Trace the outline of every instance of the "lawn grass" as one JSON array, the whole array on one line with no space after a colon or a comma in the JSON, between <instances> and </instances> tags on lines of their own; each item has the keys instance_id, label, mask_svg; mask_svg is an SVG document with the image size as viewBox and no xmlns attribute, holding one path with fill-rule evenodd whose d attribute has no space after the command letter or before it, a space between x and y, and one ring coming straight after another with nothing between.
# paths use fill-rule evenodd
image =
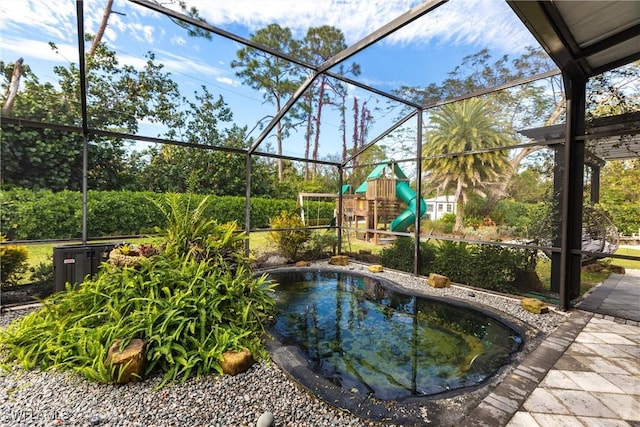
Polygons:
<instances>
[{"instance_id":1,"label":"lawn grass","mask_svg":"<svg viewBox=\"0 0 640 427\"><path fill-rule=\"evenodd\" d=\"M611 258L605 258L605 261L611 262L611 264L623 267L626 269L640 269L640 261L636 261L623 259ZM640 257L640 249L626 248L619 248L614 254L621 255L636 256Z\"/></svg>"},{"instance_id":2,"label":"lawn grass","mask_svg":"<svg viewBox=\"0 0 640 427\"><path fill-rule=\"evenodd\" d=\"M608 278L611 273L607 268L601 271L588 271L583 269L581 273L581 284L580 295L582 295L590 289ZM539 260L536 267L536 271L545 289L549 290L551 279L551 260L545 257ZM640 269L640 261L636 261L613 258L604 258L598 262L605 265L609 264L613 266L619 266L628 269ZM619 248L615 253L621 255L640 256L640 250L628 248Z\"/></svg>"}]
</instances>

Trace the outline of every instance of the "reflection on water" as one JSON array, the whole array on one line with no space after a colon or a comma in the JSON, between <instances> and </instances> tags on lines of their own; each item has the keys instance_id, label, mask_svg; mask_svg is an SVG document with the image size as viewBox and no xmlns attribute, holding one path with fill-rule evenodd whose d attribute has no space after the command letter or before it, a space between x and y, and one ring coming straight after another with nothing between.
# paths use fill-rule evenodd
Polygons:
<instances>
[{"instance_id":1,"label":"reflection on water","mask_svg":"<svg viewBox=\"0 0 640 427\"><path fill-rule=\"evenodd\" d=\"M519 350L522 340L519 334L507 326L480 312L425 298L412 297L387 290L376 279L340 272L313 272L296 272L274 273L269 276L281 285L276 288L279 314L274 329L283 343L297 345L307 356L314 370L337 385L354 393L373 396L382 400L392 400L414 395L428 395L477 384L494 374L498 369L509 361L510 355Z\"/></svg>"}]
</instances>

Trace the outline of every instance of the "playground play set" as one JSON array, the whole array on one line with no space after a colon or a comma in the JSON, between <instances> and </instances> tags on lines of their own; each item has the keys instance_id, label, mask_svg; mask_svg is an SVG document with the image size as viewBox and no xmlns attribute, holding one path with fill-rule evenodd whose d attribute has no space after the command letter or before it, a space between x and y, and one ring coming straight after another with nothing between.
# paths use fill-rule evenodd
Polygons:
<instances>
[{"instance_id":1,"label":"playground play set","mask_svg":"<svg viewBox=\"0 0 640 427\"><path fill-rule=\"evenodd\" d=\"M367 178L353 193L349 193L350 186L346 185L342 190L343 196L343 217L350 226L355 222L357 238L357 225L362 222L367 225L363 238L379 244L379 225L382 224L392 232L404 232L415 223L417 212L422 218L426 212L426 204L409 185L409 180L397 163L390 162L379 165L369 174Z\"/></svg>"},{"instance_id":2,"label":"playground play set","mask_svg":"<svg viewBox=\"0 0 640 427\"><path fill-rule=\"evenodd\" d=\"M423 198L418 198L416 193L409 185L409 180L397 163L391 161L377 166L357 188L353 193L349 184L342 187L343 207L343 218L349 228L355 227L356 237L375 242L376 244L380 243L380 235L384 233L387 228L392 232L404 232L415 223L418 205L421 219L425 214L428 208ZM338 203L335 193L299 193L299 204L301 208L303 223L305 219L304 198L328 198L335 199L336 207ZM365 224L365 229L358 231L358 226L361 222ZM385 227L380 231L380 225Z\"/></svg>"}]
</instances>

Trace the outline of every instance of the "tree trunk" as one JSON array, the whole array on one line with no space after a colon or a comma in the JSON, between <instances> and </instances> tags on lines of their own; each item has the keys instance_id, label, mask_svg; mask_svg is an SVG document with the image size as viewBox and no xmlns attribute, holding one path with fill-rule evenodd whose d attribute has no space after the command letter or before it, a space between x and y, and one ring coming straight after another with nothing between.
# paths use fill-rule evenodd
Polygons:
<instances>
[{"instance_id":1,"label":"tree trunk","mask_svg":"<svg viewBox=\"0 0 640 427\"><path fill-rule=\"evenodd\" d=\"M23 71L23 58L20 58L15 62L10 83L8 88L7 95L5 103L2 108L3 115L8 116L11 114L13 105L18 92L20 79L22 75Z\"/></svg>"},{"instance_id":2,"label":"tree trunk","mask_svg":"<svg viewBox=\"0 0 640 427\"><path fill-rule=\"evenodd\" d=\"M112 11L113 0L107 0L107 4L103 13L102 19L99 27L94 38L90 48L86 56L92 57L94 55L97 48L100 43L103 36L108 23L108 20Z\"/></svg>"},{"instance_id":3,"label":"tree trunk","mask_svg":"<svg viewBox=\"0 0 640 427\"><path fill-rule=\"evenodd\" d=\"M368 125L367 123L368 121L369 111L366 106L367 101L363 101L361 108L360 129L360 136L359 134L360 141L359 146L362 147L366 144L366 137Z\"/></svg>"},{"instance_id":4,"label":"tree trunk","mask_svg":"<svg viewBox=\"0 0 640 427\"><path fill-rule=\"evenodd\" d=\"M353 141L353 151L352 156L355 156L358 149L359 137L358 130L359 128L358 123L359 119L359 115L358 98L354 97L353 109L354 115ZM356 155L353 160L353 164L355 167L358 163L358 158Z\"/></svg>"},{"instance_id":5,"label":"tree trunk","mask_svg":"<svg viewBox=\"0 0 640 427\"><path fill-rule=\"evenodd\" d=\"M456 235L460 235L463 233L464 225L464 200L462 192L462 181L458 179L455 197L456 203L456 217L455 224L452 232Z\"/></svg>"},{"instance_id":6,"label":"tree trunk","mask_svg":"<svg viewBox=\"0 0 640 427\"><path fill-rule=\"evenodd\" d=\"M342 162L345 162L347 155L346 127L346 96L343 94L341 97L341 103L340 107L341 115L342 142Z\"/></svg>"},{"instance_id":7,"label":"tree trunk","mask_svg":"<svg viewBox=\"0 0 640 427\"><path fill-rule=\"evenodd\" d=\"M317 112L315 118L316 127L315 132L314 141L313 160L318 160L319 147L319 143L320 127L323 102L324 95L326 83L326 78L322 77L319 83L319 90L318 97ZM313 163L313 177L315 178L317 174L317 163Z\"/></svg>"},{"instance_id":8,"label":"tree trunk","mask_svg":"<svg viewBox=\"0 0 640 427\"><path fill-rule=\"evenodd\" d=\"M311 97L305 97L308 104L309 110L307 115L307 119L305 137L305 152L304 156L306 160L309 160L309 156L311 143L311 137L313 132L312 107L313 109ZM305 180L309 180L309 164L307 161L305 164L305 175L304 173Z\"/></svg>"},{"instance_id":9,"label":"tree trunk","mask_svg":"<svg viewBox=\"0 0 640 427\"><path fill-rule=\"evenodd\" d=\"M282 157L282 126L280 122L278 122L277 127L277 154ZM284 179L284 167L282 158L278 157L277 161L278 173L278 179L281 183Z\"/></svg>"}]
</instances>

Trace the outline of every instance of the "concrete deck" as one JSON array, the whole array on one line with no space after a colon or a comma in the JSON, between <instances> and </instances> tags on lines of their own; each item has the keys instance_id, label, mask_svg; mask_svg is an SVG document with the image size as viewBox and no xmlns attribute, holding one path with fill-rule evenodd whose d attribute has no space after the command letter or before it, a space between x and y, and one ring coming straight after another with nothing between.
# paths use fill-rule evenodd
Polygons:
<instances>
[{"instance_id":1,"label":"concrete deck","mask_svg":"<svg viewBox=\"0 0 640 427\"><path fill-rule=\"evenodd\" d=\"M615 274L589 294L567 320L470 414L463 425L474 426L543 427L554 426L605 427L640 427L640 290L640 270L629 270L625 275Z\"/></svg>"}]
</instances>

